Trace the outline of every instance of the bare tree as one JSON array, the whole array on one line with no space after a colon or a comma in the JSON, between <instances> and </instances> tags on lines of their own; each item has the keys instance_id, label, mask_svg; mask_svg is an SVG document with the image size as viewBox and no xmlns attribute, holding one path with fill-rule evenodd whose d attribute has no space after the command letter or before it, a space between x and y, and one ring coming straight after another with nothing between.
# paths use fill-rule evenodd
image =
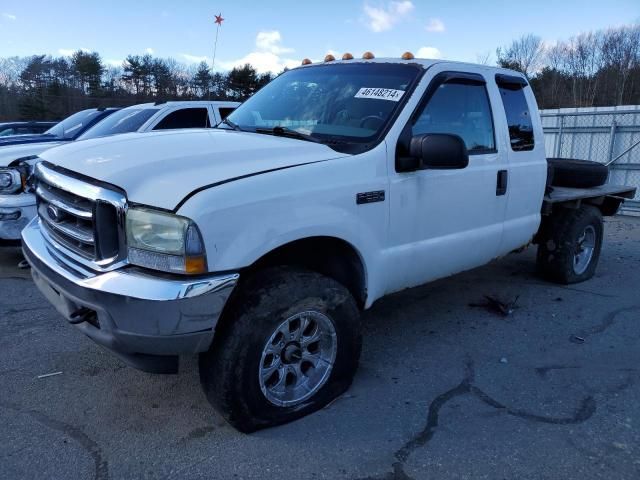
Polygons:
<instances>
[{"instance_id":1,"label":"bare tree","mask_svg":"<svg viewBox=\"0 0 640 480\"><path fill-rule=\"evenodd\" d=\"M573 81L573 96L575 106L584 107L593 105L594 103L598 81L597 73L602 68L603 62L602 50L603 36L601 32L589 32L571 38L568 43L566 48L567 54L566 60L568 69Z\"/></svg>"},{"instance_id":2,"label":"bare tree","mask_svg":"<svg viewBox=\"0 0 640 480\"><path fill-rule=\"evenodd\" d=\"M602 47L602 61L605 68L615 76L614 83L615 95L614 100L618 105L624 102L625 93L631 73L640 63L640 25L629 26L616 29L610 29L605 32L603 36Z\"/></svg>"},{"instance_id":3,"label":"bare tree","mask_svg":"<svg viewBox=\"0 0 640 480\"><path fill-rule=\"evenodd\" d=\"M510 46L497 49L496 54L500 66L517 70L523 73L528 79L533 74L538 71L542 64L544 49L544 45L540 37L532 34L527 34L518 39L513 41Z\"/></svg>"},{"instance_id":4,"label":"bare tree","mask_svg":"<svg viewBox=\"0 0 640 480\"><path fill-rule=\"evenodd\" d=\"M485 52L477 53L476 56L476 63L482 65L489 65L493 63L492 55L492 51L487 51Z\"/></svg>"}]
</instances>

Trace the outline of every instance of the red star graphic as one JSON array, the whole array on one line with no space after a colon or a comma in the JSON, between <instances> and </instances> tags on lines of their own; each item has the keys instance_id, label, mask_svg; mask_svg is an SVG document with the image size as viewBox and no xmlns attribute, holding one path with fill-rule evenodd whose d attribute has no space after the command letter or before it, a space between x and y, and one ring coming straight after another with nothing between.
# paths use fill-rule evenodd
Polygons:
<instances>
[{"instance_id":1,"label":"red star graphic","mask_svg":"<svg viewBox=\"0 0 640 480\"><path fill-rule=\"evenodd\" d=\"M224 19L221 14L217 15L213 15L215 16L215 23L221 26Z\"/></svg>"}]
</instances>

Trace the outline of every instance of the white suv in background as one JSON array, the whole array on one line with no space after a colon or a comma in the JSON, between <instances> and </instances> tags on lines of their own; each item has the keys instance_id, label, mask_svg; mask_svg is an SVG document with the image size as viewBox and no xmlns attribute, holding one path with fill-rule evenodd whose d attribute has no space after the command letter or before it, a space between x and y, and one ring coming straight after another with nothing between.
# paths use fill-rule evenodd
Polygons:
<instances>
[{"instance_id":1,"label":"white suv in background","mask_svg":"<svg viewBox=\"0 0 640 480\"><path fill-rule=\"evenodd\" d=\"M167 102L145 103L124 108L112 114L89 129L75 141L78 141L125 133L191 128L210 128L222 122L240 103L225 101L169 101ZM27 180L31 173L37 156L47 150L63 144L65 142L44 142L0 147L0 240L19 241L22 228L36 215L36 205L35 196L29 190Z\"/></svg>"},{"instance_id":2,"label":"white suv in background","mask_svg":"<svg viewBox=\"0 0 640 480\"><path fill-rule=\"evenodd\" d=\"M218 124L241 103L235 102L205 101L170 101L168 102L161 102L140 104L125 108L111 115L83 134L78 140L91 139L121 133L144 132L160 130L192 128L209 128Z\"/></svg>"}]
</instances>

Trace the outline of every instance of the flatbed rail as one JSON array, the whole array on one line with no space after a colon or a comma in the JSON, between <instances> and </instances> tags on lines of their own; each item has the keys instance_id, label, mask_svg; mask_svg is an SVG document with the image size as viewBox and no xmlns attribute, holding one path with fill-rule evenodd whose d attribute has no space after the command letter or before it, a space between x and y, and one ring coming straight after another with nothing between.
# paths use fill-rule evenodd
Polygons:
<instances>
[{"instance_id":1,"label":"flatbed rail","mask_svg":"<svg viewBox=\"0 0 640 480\"><path fill-rule=\"evenodd\" d=\"M636 192L636 188L622 185L605 184L601 186L588 188L550 187L543 199L542 212L543 215L549 215L552 211L554 206L560 204L574 208L579 208L583 202L603 207L603 213L609 215L615 214L621 203L626 199L631 199L635 197Z\"/></svg>"}]
</instances>

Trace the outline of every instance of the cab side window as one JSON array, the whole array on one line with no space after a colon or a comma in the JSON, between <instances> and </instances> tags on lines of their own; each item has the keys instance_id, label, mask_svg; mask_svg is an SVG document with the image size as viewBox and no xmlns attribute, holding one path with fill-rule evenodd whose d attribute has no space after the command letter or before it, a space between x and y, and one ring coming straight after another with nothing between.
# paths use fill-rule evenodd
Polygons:
<instances>
[{"instance_id":1,"label":"cab side window","mask_svg":"<svg viewBox=\"0 0 640 480\"><path fill-rule=\"evenodd\" d=\"M191 128L206 128L210 127L209 117L207 108L185 108L170 113L155 126L154 130Z\"/></svg>"},{"instance_id":2,"label":"cab side window","mask_svg":"<svg viewBox=\"0 0 640 480\"><path fill-rule=\"evenodd\" d=\"M507 120L511 147L513 151L526 151L534 149L534 135L532 121L530 112L525 95L524 90L526 82L518 77L512 77L501 75L497 75L496 80L501 96Z\"/></svg>"},{"instance_id":3,"label":"cab side window","mask_svg":"<svg viewBox=\"0 0 640 480\"><path fill-rule=\"evenodd\" d=\"M463 139L470 154L487 153L495 150L495 141L493 121L488 95L484 83L454 79L439 84L432 92L423 110L415 121L412 128L412 135L431 133L442 133L458 135Z\"/></svg>"}]
</instances>

